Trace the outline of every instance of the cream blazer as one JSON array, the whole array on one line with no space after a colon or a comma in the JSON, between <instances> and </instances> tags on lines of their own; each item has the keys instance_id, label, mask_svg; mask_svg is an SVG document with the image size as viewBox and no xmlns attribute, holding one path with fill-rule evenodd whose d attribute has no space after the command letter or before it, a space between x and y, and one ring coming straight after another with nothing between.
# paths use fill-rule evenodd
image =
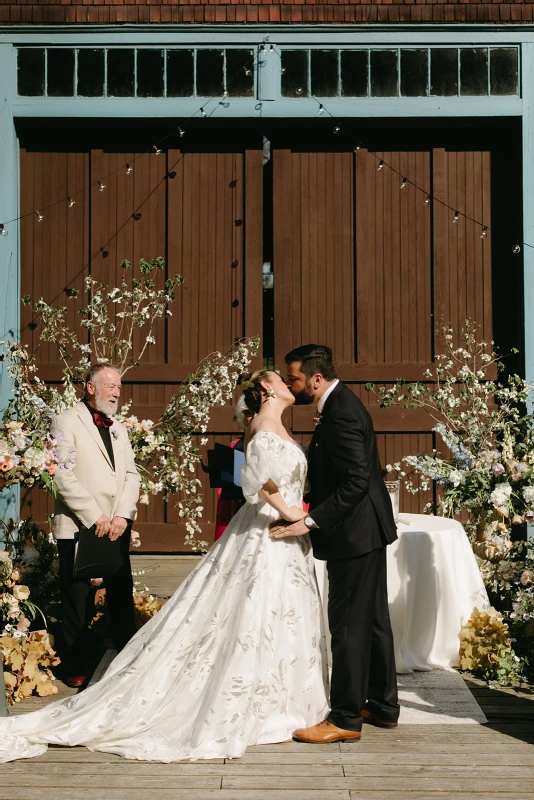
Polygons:
<instances>
[{"instance_id":1,"label":"cream blazer","mask_svg":"<svg viewBox=\"0 0 534 800\"><path fill-rule=\"evenodd\" d=\"M134 456L126 428L115 420L110 429L115 464L113 468L100 434L85 403L81 401L72 408L58 415L52 424L51 432L60 436L59 447L60 460L68 459L70 453L75 450L76 463L66 468L59 468L54 477L58 490L58 496L55 502L52 532L55 539L74 539L80 527L91 527L103 513L111 520L115 515L131 520L135 519L140 487L140 477L135 465Z\"/></svg>"}]
</instances>

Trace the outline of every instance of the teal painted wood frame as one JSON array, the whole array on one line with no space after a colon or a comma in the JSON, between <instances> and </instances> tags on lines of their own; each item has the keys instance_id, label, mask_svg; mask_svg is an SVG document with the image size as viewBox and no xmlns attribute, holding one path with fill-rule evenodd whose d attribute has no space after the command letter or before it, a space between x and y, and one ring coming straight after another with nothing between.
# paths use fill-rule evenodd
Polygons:
<instances>
[{"instance_id":1,"label":"teal painted wood frame","mask_svg":"<svg viewBox=\"0 0 534 800\"><path fill-rule=\"evenodd\" d=\"M0 51L0 207L0 220L10 220L17 217L19 212L19 162L18 143L14 125L13 102L16 90L16 50L11 44L0 44ZM17 224L10 224L7 236L0 235L0 339L13 341L19 337L20 323L20 300L19 229ZM0 491L0 519L18 518L19 492L15 489ZM4 408L9 399L10 385L4 364L0 364L0 409Z\"/></svg>"}]
</instances>

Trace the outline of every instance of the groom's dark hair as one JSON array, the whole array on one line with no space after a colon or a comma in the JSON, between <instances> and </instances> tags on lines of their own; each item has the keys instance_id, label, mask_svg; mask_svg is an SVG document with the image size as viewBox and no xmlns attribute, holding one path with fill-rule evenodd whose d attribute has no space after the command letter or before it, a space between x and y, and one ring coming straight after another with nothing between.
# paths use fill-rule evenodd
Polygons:
<instances>
[{"instance_id":1,"label":"groom's dark hair","mask_svg":"<svg viewBox=\"0 0 534 800\"><path fill-rule=\"evenodd\" d=\"M285 357L286 365L295 362L300 362L300 369L306 376L309 380L315 374L320 373L328 382L337 378L333 360L332 350L328 346L313 344L309 344L292 349Z\"/></svg>"}]
</instances>

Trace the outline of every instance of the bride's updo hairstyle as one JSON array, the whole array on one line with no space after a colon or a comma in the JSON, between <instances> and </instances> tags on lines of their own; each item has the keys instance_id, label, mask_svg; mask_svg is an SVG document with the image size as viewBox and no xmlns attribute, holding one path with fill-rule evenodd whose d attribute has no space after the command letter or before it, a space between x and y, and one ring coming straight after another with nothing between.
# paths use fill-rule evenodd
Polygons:
<instances>
[{"instance_id":1,"label":"bride's updo hairstyle","mask_svg":"<svg viewBox=\"0 0 534 800\"><path fill-rule=\"evenodd\" d=\"M265 397L272 396L272 390L270 392L261 385L261 381L269 382L269 375L275 371L262 369L252 373L248 373L243 374L241 384L243 395L247 409L253 414L257 414L260 410Z\"/></svg>"}]
</instances>

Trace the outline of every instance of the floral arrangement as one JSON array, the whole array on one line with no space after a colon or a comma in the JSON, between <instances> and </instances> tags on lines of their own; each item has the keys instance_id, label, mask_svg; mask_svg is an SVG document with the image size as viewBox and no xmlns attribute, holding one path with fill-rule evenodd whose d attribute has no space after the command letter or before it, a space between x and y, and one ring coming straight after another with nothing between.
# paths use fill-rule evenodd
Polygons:
<instances>
[{"instance_id":1,"label":"floral arrangement","mask_svg":"<svg viewBox=\"0 0 534 800\"><path fill-rule=\"evenodd\" d=\"M45 433L41 430L29 430L25 427L23 422L12 420L0 425L0 489L16 484L21 484L29 488L38 482L55 496L57 490L52 478L58 468L68 469L75 461L75 454L71 453L66 460L60 462L57 449L58 438L49 432Z\"/></svg>"},{"instance_id":2,"label":"floral arrangement","mask_svg":"<svg viewBox=\"0 0 534 800\"><path fill-rule=\"evenodd\" d=\"M385 467L403 480L408 491L414 493L436 487L435 501L427 504L423 511L451 517L463 514L464 524L478 559L486 587L494 604L503 613L513 632L515 650L522 653L523 667L534 675L534 541L525 539L524 524L534 522L534 415L522 413L532 389L519 375L503 377L504 366L493 342L477 341L477 325L467 319L464 327L458 334L449 325L442 328L444 352L435 358L435 368L424 373L426 381L407 383L400 378L392 388L367 386L368 391L377 391L383 407L402 405L405 409L424 408L434 421L433 429L443 442L444 450L405 456L402 461Z\"/></svg>"},{"instance_id":3,"label":"floral arrangement","mask_svg":"<svg viewBox=\"0 0 534 800\"><path fill-rule=\"evenodd\" d=\"M60 663L54 651L52 639L45 630L31 632L21 637L16 637L9 635L0 635L0 649L2 653L4 665L4 677L7 701L11 704L24 700L35 692L40 696L47 696L57 693L58 689L54 684L55 678L50 668Z\"/></svg>"},{"instance_id":4,"label":"floral arrangement","mask_svg":"<svg viewBox=\"0 0 534 800\"><path fill-rule=\"evenodd\" d=\"M471 672L492 683L498 684L505 683L513 685L520 685L523 678L521 666L519 657L513 651L509 628L502 615L492 607L483 611L475 608L467 624L460 630L460 668Z\"/></svg>"},{"instance_id":5,"label":"floral arrangement","mask_svg":"<svg viewBox=\"0 0 534 800\"><path fill-rule=\"evenodd\" d=\"M82 329L88 333L85 343L67 325L68 307L57 308L41 299L31 306L41 328L40 340L56 344L63 366L63 387L49 386L38 378L35 357L24 344L3 342L0 360L6 360L13 387L13 396L4 414L4 428L21 425L26 437L24 444L30 451L26 471L20 453L17 467L3 473L5 486L20 483L30 485L38 479L44 487L54 492L53 472L59 468L70 468L75 461L75 453L70 454L65 465L54 461L55 443L48 434L53 416L77 403L81 383L91 362L113 363L123 375L139 364L149 346L155 343L156 323L172 313L167 306L175 300L175 290L184 280L178 275L164 281L164 289L155 287L166 265L163 258L139 261L139 278L134 275L129 261L120 262L126 274L119 287L110 288L89 278L85 280L86 304L78 309L82 317ZM238 340L226 354L215 352L202 361L196 373L190 375L170 402L159 420L139 420L130 414L131 404L126 404L116 418L128 428L142 482L141 503L148 503L151 495L162 494L166 500L175 495L186 527L186 541L193 550L204 550L208 544L197 538L200 532L199 520L203 512L202 498L198 491L200 484L195 472L200 461L196 435L206 433L212 406L229 402L239 375L248 368L250 360L257 354L259 339ZM74 302L80 293L72 289L68 294ZM39 445L48 460L42 461ZM32 299L26 295L24 302L31 305ZM133 346L140 337L141 344Z\"/></svg>"}]
</instances>

